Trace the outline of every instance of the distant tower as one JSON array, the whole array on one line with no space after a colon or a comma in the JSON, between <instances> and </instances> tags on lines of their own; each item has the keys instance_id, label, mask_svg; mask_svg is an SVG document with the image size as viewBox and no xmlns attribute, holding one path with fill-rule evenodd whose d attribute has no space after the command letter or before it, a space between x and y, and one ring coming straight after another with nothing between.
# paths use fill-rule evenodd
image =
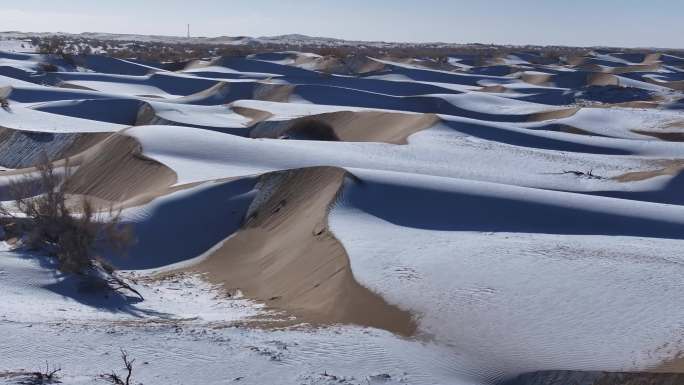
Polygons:
<instances>
[{"instance_id":1,"label":"distant tower","mask_svg":"<svg viewBox=\"0 0 684 385\"><path fill-rule=\"evenodd\" d=\"M187 24L187 37L189 40L190 36L190 24Z\"/></svg>"}]
</instances>

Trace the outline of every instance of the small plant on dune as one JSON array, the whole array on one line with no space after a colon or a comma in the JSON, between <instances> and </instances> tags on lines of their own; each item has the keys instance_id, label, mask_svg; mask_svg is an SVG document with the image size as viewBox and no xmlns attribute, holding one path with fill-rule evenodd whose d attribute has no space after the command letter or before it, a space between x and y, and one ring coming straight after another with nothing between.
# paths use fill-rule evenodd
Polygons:
<instances>
[{"instance_id":1,"label":"small plant on dune","mask_svg":"<svg viewBox=\"0 0 684 385\"><path fill-rule=\"evenodd\" d=\"M36 168L37 178L26 177L12 182L9 190L15 206L0 205L0 215L6 234L11 234L20 239L27 248L44 252L56 259L59 270L66 273L78 274L101 279L113 290L130 290L142 299L141 295L121 278L116 275L113 267L98 256L102 250L111 250L122 254L132 242L132 233L129 227L122 223L120 213L111 209L104 215L98 215L90 200L84 197L76 203L70 203L68 192L72 182L68 159L65 163L62 173L57 173L52 163L44 153Z\"/></svg>"},{"instance_id":2,"label":"small plant on dune","mask_svg":"<svg viewBox=\"0 0 684 385\"><path fill-rule=\"evenodd\" d=\"M133 368L133 364L136 359L130 360L125 350L121 349L121 357L124 363L125 368L127 373L124 379L115 372L108 374L101 375L102 378L106 380L115 385L131 385Z\"/></svg>"},{"instance_id":3,"label":"small plant on dune","mask_svg":"<svg viewBox=\"0 0 684 385\"><path fill-rule=\"evenodd\" d=\"M30 373L31 378L28 382L24 382L24 384L36 385L58 383L62 382L58 380L58 374L61 370L61 368L57 367L50 368L50 364L46 361L44 370L41 370Z\"/></svg>"},{"instance_id":4,"label":"small plant on dune","mask_svg":"<svg viewBox=\"0 0 684 385\"><path fill-rule=\"evenodd\" d=\"M51 63L43 62L37 64L42 71L47 72L55 72L59 71L59 67Z\"/></svg>"}]
</instances>

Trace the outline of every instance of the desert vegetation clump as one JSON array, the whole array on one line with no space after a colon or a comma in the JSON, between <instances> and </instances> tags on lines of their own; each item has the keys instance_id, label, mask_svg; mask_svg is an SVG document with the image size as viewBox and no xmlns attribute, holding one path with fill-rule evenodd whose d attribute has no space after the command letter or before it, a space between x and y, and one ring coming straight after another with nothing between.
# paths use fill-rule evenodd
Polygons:
<instances>
[{"instance_id":1,"label":"desert vegetation clump","mask_svg":"<svg viewBox=\"0 0 684 385\"><path fill-rule=\"evenodd\" d=\"M120 211L109 210L103 214L98 213L89 199L84 197L75 201L68 194L72 181L68 159L65 163L61 173L57 173L53 164L44 153L31 176L27 176L11 181L9 188L9 194L13 203L0 205L0 222L7 237L19 239L19 244L30 250L44 253L55 259L58 269L65 273L76 274L103 281L110 289L131 291L142 299L140 294L115 273L115 269L100 256L103 251L122 253L131 245L133 239L130 227L122 223Z\"/></svg>"},{"instance_id":2,"label":"desert vegetation clump","mask_svg":"<svg viewBox=\"0 0 684 385\"><path fill-rule=\"evenodd\" d=\"M55 72L59 71L59 66L58 68L55 64L44 62L42 62L38 64L38 66L42 72Z\"/></svg>"},{"instance_id":3,"label":"desert vegetation clump","mask_svg":"<svg viewBox=\"0 0 684 385\"><path fill-rule=\"evenodd\" d=\"M62 382L58 380L58 373L61 372L61 368L57 367L51 368L48 362L46 361L44 370L40 370L30 373L30 377L29 382L24 382L32 385L39 385L46 384L58 383Z\"/></svg>"},{"instance_id":4,"label":"desert vegetation clump","mask_svg":"<svg viewBox=\"0 0 684 385\"><path fill-rule=\"evenodd\" d=\"M51 367L47 361L45 363L45 369L41 368L35 371L20 370L18 371L4 371L0 372L0 382L25 385L42 385L63 383L60 380L60 376L61 368L57 367ZM9 382L5 382L1 380L9 380Z\"/></svg>"},{"instance_id":5,"label":"desert vegetation clump","mask_svg":"<svg viewBox=\"0 0 684 385\"><path fill-rule=\"evenodd\" d=\"M125 367L126 373L125 377L120 376L115 372L108 374L100 375L103 379L115 385L132 385L133 364L135 361L135 359L130 359L126 351L121 348L121 357Z\"/></svg>"},{"instance_id":6,"label":"desert vegetation clump","mask_svg":"<svg viewBox=\"0 0 684 385\"><path fill-rule=\"evenodd\" d=\"M40 53L55 55L62 58L69 64L74 64L81 55L104 54L110 57L118 58L159 65L164 68L174 70L181 69L190 61L200 59L206 60L215 57L246 57L253 54L289 51L300 51L318 54L326 58L341 61L341 68L350 67L351 62L368 57L395 59L425 59L425 64L440 69L451 69L447 59L452 56L469 57L475 66L487 65L493 58L500 58L519 50L537 55L542 62L549 62L564 56L581 56L591 52L591 48L554 46L505 46L489 44L404 43L356 42L335 41L325 44L303 41L299 43L284 41L253 41L241 45L225 44L209 39L202 41L178 41L174 42L123 40L110 40L81 35L75 36L52 35L40 37L34 36L30 40Z\"/></svg>"}]
</instances>

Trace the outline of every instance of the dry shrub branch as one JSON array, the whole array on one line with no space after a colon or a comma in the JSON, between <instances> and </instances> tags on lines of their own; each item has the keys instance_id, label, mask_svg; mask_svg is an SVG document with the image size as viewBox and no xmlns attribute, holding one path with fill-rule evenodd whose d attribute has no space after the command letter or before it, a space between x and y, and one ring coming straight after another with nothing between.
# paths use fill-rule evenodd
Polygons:
<instances>
[{"instance_id":1,"label":"dry shrub branch","mask_svg":"<svg viewBox=\"0 0 684 385\"><path fill-rule=\"evenodd\" d=\"M31 250L43 252L55 258L60 271L104 280L111 289L132 291L142 299L141 295L116 274L114 268L100 257L101 253L106 250L123 254L131 244L133 239L130 227L122 223L121 212L111 209L105 213L96 212L91 201L84 197L76 203L70 202L67 192L72 182L71 169L67 160L61 173L56 172L53 163L43 154L34 174L13 181L9 187L13 205L0 205L0 216L5 232L19 238L24 246Z\"/></svg>"}]
</instances>

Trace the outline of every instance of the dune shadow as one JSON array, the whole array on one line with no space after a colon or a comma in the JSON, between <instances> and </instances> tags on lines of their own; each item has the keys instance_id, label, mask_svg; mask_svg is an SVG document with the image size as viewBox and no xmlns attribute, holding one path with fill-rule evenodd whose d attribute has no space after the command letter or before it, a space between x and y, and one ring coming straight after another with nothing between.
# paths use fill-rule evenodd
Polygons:
<instances>
[{"instance_id":1,"label":"dune shadow","mask_svg":"<svg viewBox=\"0 0 684 385\"><path fill-rule=\"evenodd\" d=\"M639 201L661 203L676 205L684 205L684 173L680 173L675 176L660 189L648 191L606 191L590 192L585 194L609 197L619 198Z\"/></svg>"},{"instance_id":2,"label":"dune shadow","mask_svg":"<svg viewBox=\"0 0 684 385\"><path fill-rule=\"evenodd\" d=\"M124 125L135 125L138 113L143 103L133 98L111 98L109 99L87 99L64 102L60 101L51 103L47 103L34 108L35 110L77 118L86 119Z\"/></svg>"},{"instance_id":3,"label":"dune shadow","mask_svg":"<svg viewBox=\"0 0 684 385\"><path fill-rule=\"evenodd\" d=\"M172 318L172 314L166 313L144 308L139 306L144 300L113 290L106 286L105 282L90 276L64 273L59 271L56 259L41 255L15 251L17 257L38 262L40 267L52 272L55 282L40 286L44 289L53 293L72 300L86 306L111 313L121 313L130 315L137 318L147 317Z\"/></svg>"},{"instance_id":4,"label":"dune shadow","mask_svg":"<svg viewBox=\"0 0 684 385\"><path fill-rule=\"evenodd\" d=\"M467 122L443 120L444 124L455 131L478 138L511 145L546 150L562 151L592 154L617 155L627 155L631 152L616 148L586 144L553 138L543 137L535 134L533 130L529 133L506 129L490 125L480 124L473 122Z\"/></svg>"},{"instance_id":5,"label":"dune shadow","mask_svg":"<svg viewBox=\"0 0 684 385\"><path fill-rule=\"evenodd\" d=\"M374 216L400 226L430 230L560 234L575 235L597 235L630 236L680 239L684 238L684 220L677 222L655 219L647 214L642 215L626 201L606 201L607 206L599 205L594 200L599 198L582 195L529 189L530 196L523 190L506 189L499 191L465 185L452 190L442 190L374 181L370 182L360 181L345 192L344 199L356 207ZM566 194L554 198L549 194Z\"/></svg>"},{"instance_id":6,"label":"dune shadow","mask_svg":"<svg viewBox=\"0 0 684 385\"><path fill-rule=\"evenodd\" d=\"M116 267L129 270L156 268L191 259L201 254L234 232L240 227L247 209L253 198L253 189L258 179L250 177L215 183L182 192L156 204L147 215L139 219L130 219L137 241L128 251L124 257L113 254L106 256Z\"/></svg>"}]
</instances>

